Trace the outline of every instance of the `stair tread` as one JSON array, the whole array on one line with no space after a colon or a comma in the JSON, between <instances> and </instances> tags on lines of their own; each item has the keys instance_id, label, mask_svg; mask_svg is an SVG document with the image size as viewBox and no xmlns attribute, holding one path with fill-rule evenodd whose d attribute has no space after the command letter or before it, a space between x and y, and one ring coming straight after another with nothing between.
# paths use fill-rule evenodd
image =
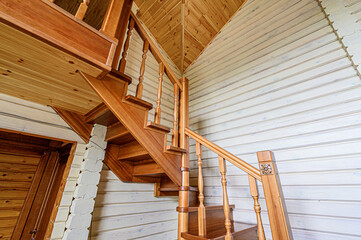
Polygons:
<instances>
[{"instance_id":1,"label":"stair tread","mask_svg":"<svg viewBox=\"0 0 361 240\"><path fill-rule=\"evenodd\" d=\"M167 146L167 151L182 153L186 153L187 151L188 150L179 147L171 146Z\"/></svg>"},{"instance_id":2,"label":"stair tread","mask_svg":"<svg viewBox=\"0 0 361 240\"><path fill-rule=\"evenodd\" d=\"M146 160L151 158L146 150L136 141L132 141L132 142L127 143L119 146L119 152L117 158L118 160L125 161L129 161Z\"/></svg>"},{"instance_id":3,"label":"stair tread","mask_svg":"<svg viewBox=\"0 0 361 240\"><path fill-rule=\"evenodd\" d=\"M131 84L132 80L133 79L129 76L117 70L113 69L108 73L108 74L112 76L125 81L129 84Z\"/></svg>"},{"instance_id":4,"label":"stair tread","mask_svg":"<svg viewBox=\"0 0 361 240\"><path fill-rule=\"evenodd\" d=\"M257 226L256 225L244 223L234 222L234 230L232 234L234 240L258 240L257 230ZM189 240L223 240L225 236L225 234L221 235L222 236L208 236L204 237L191 234L187 233L181 233L182 237Z\"/></svg>"},{"instance_id":5,"label":"stair tread","mask_svg":"<svg viewBox=\"0 0 361 240\"><path fill-rule=\"evenodd\" d=\"M141 99L134 96L129 95L127 96L126 96L125 100L129 102L133 103L146 108L149 109L149 110L153 108L153 105L150 103L146 101Z\"/></svg>"},{"instance_id":6,"label":"stair tread","mask_svg":"<svg viewBox=\"0 0 361 240\"><path fill-rule=\"evenodd\" d=\"M95 124L95 123L106 126L111 125L119 121L116 117L108 108L104 103L102 103L100 104L91 110L86 114L85 115L85 121L88 123Z\"/></svg>"},{"instance_id":7,"label":"stair tread","mask_svg":"<svg viewBox=\"0 0 361 240\"><path fill-rule=\"evenodd\" d=\"M209 210L207 211L217 210L221 210L219 209L223 210L224 206L223 208L223 205L214 205L210 206L205 206L206 211ZM188 212L194 212L198 211L198 206L196 207L188 207ZM230 209L234 209L235 207L234 203L233 205L232 203L230 206Z\"/></svg>"},{"instance_id":8,"label":"stair tread","mask_svg":"<svg viewBox=\"0 0 361 240\"><path fill-rule=\"evenodd\" d=\"M160 191L177 191L177 192L179 191L179 187L163 187L165 188L160 188ZM197 191L199 190L195 187L190 187L190 191Z\"/></svg>"},{"instance_id":9,"label":"stair tread","mask_svg":"<svg viewBox=\"0 0 361 240\"><path fill-rule=\"evenodd\" d=\"M125 128L123 124L119 122L109 126L108 127L105 139L107 142L116 144L120 145L131 142L135 140L134 138L129 131Z\"/></svg>"},{"instance_id":10,"label":"stair tread","mask_svg":"<svg viewBox=\"0 0 361 240\"><path fill-rule=\"evenodd\" d=\"M170 128L167 127L163 125L152 122L148 122L147 125L147 127L154 129L159 130L163 132L168 133L170 132Z\"/></svg>"}]
</instances>

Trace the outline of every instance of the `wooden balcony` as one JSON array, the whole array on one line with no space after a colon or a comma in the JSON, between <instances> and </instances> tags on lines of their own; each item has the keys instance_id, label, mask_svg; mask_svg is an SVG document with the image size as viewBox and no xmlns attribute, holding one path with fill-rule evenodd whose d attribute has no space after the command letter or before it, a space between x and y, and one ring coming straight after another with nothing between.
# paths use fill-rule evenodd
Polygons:
<instances>
[{"instance_id":1,"label":"wooden balcony","mask_svg":"<svg viewBox=\"0 0 361 240\"><path fill-rule=\"evenodd\" d=\"M0 92L42 104L63 108L84 114L99 104L101 100L77 72L81 71L95 77L111 70L111 66L118 41L101 33L49 1L33 0L1 0L0 6Z\"/></svg>"}]
</instances>

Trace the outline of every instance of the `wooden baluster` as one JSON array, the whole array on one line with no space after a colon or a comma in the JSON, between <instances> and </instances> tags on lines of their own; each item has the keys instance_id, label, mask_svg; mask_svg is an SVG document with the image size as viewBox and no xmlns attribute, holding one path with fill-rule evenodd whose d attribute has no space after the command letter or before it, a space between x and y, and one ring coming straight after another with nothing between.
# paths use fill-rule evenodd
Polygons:
<instances>
[{"instance_id":1,"label":"wooden baluster","mask_svg":"<svg viewBox=\"0 0 361 240\"><path fill-rule=\"evenodd\" d=\"M164 70L164 64L161 62L159 65L159 83L157 97L157 106L155 110L154 121L156 124L160 124L161 116L161 110L160 106L161 102L162 89L162 85Z\"/></svg>"},{"instance_id":2,"label":"wooden baluster","mask_svg":"<svg viewBox=\"0 0 361 240\"><path fill-rule=\"evenodd\" d=\"M124 72L126 64L126 60L128 48L129 48L130 38L132 34L132 29L133 31L135 22L133 18L131 18L128 26L127 37L126 39L123 47L122 58L120 62L119 72Z\"/></svg>"},{"instance_id":3,"label":"wooden baluster","mask_svg":"<svg viewBox=\"0 0 361 240\"><path fill-rule=\"evenodd\" d=\"M198 160L197 162L198 166L198 183L199 195L199 199L198 218L198 235L201 236L205 236L206 234L206 222L205 213L204 198L203 189L204 187L202 169L202 159L201 161L202 149L200 142L196 142L196 153Z\"/></svg>"},{"instance_id":4,"label":"wooden baluster","mask_svg":"<svg viewBox=\"0 0 361 240\"><path fill-rule=\"evenodd\" d=\"M261 217L261 208L258 200L259 198L258 192L258 188L257 183L255 178L250 175L248 175L250 187L251 196L253 197L254 201L254 209L256 213L257 218L258 232L258 236L259 240L264 240L266 239L265 236L263 225Z\"/></svg>"},{"instance_id":5,"label":"wooden baluster","mask_svg":"<svg viewBox=\"0 0 361 240\"><path fill-rule=\"evenodd\" d=\"M174 118L173 125L172 140L172 144L174 147L178 147L178 110L179 92L179 86L176 84L174 84Z\"/></svg>"},{"instance_id":6,"label":"wooden baluster","mask_svg":"<svg viewBox=\"0 0 361 240\"><path fill-rule=\"evenodd\" d=\"M144 78L145 66L145 62L148 50L149 50L149 42L145 40L144 42L143 49L142 61L140 71L139 82L137 86L136 93L136 97L141 99L142 98L143 90L143 83L142 83Z\"/></svg>"},{"instance_id":7,"label":"wooden baluster","mask_svg":"<svg viewBox=\"0 0 361 240\"><path fill-rule=\"evenodd\" d=\"M227 190L226 170L226 164L225 159L219 156L218 156L220 172L222 177L221 182L222 180L223 196L223 203L225 218L225 223L226 233L225 240L232 240L233 238L232 234L231 233L232 224L230 218L230 209Z\"/></svg>"},{"instance_id":8,"label":"wooden baluster","mask_svg":"<svg viewBox=\"0 0 361 240\"><path fill-rule=\"evenodd\" d=\"M89 5L90 1L91 0L83 0L83 1L80 5L75 15L75 17L81 20L83 20L84 17Z\"/></svg>"}]
</instances>

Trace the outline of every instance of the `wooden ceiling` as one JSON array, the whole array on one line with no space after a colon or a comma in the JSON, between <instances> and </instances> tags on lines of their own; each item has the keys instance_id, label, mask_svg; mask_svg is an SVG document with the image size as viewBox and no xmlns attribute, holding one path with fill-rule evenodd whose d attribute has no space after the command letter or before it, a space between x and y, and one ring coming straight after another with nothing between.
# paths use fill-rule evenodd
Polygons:
<instances>
[{"instance_id":1,"label":"wooden ceiling","mask_svg":"<svg viewBox=\"0 0 361 240\"><path fill-rule=\"evenodd\" d=\"M139 9L137 13L138 18L143 22L157 41L167 53L180 70L184 72L190 64L196 60L203 50L214 38L218 34L222 28L241 7L247 0L182 0L134 0Z\"/></svg>"}]
</instances>

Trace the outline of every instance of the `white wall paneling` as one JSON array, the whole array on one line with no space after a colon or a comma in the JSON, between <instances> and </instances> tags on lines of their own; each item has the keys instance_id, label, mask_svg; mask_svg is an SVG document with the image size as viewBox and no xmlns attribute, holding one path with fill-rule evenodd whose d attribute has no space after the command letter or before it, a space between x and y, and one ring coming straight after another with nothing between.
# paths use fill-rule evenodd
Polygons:
<instances>
[{"instance_id":1,"label":"white wall paneling","mask_svg":"<svg viewBox=\"0 0 361 240\"><path fill-rule=\"evenodd\" d=\"M295 240L311 240L336 239L355 240L361 237L360 225L361 221L361 172L360 168L361 146L361 80L316 0L270 0L249 0L196 61L184 74L190 79L190 128L258 168L256 151L273 150ZM236 204L235 221L256 223L252 200L250 196L247 176L236 167L228 165L228 175L230 202ZM222 201L220 177L216 155L205 149L203 154L206 202L219 205ZM191 182L195 185L197 180L195 143L191 140ZM270 238L267 214L262 190L260 185L261 197L260 201L263 211L263 217L268 237ZM350 0L347 7L356 9L359 1Z\"/></svg>"}]
</instances>

